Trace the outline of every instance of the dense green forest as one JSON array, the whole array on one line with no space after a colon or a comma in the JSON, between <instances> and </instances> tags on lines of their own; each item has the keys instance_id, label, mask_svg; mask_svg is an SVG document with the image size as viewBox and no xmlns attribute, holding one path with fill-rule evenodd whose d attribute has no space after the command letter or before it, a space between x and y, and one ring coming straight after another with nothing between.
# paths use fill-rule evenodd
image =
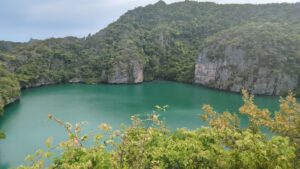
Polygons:
<instances>
[{"instance_id":1,"label":"dense green forest","mask_svg":"<svg viewBox=\"0 0 300 169\"><path fill-rule=\"evenodd\" d=\"M225 46L235 42L247 47L251 54L263 58L260 63L278 71L286 71L295 76L299 76L299 65L300 52L298 47L300 42L299 37L300 3L293 4L239 5L233 4L223 5L190 1L168 4L160 1L155 4L137 8L126 13L116 21L97 33L80 39L72 37L42 40L32 40L27 43L0 42L1 81L0 86L6 86L0 89L0 109L21 93L19 87L24 88L66 82L106 83L111 76L128 73L130 77L134 68L129 64L134 61L140 64L144 77L144 81L158 79L173 80L183 82L193 82L195 61L201 49L211 44L214 40L221 41ZM213 57L219 57L217 49ZM265 49L271 46L270 50ZM295 89L298 93L300 89ZM228 41L224 39L233 39Z\"/></svg>"},{"instance_id":2,"label":"dense green forest","mask_svg":"<svg viewBox=\"0 0 300 169\"><path fill-rule=\"evenodd\" d=\"M207 45L205 39L216 33L234 26L242 26L250 22L255 22L264 28L257 27L257 32L263 29L271 34L277 30L269 29L268 25L265 26L266 22L288 24L289 30L293 30L293 32L286 31L278 32L284 36L276 37L275 35L268 38L274 41L300 41L291 33L299 31L299 25L296 25L299 21L300 16L298 11L300 4L276 4L256 6L254 5L217 5L213 3L201 3L189 1L167 5L161 1L154 5L150 5L143 8L138 8L129 12L124 15L116 22L110 25L105 29L87 39L87 43L99 53L104 53L110 57L115 57L114 61L122 60L127 57L142 60L144 67L145 80L149 80L157 78L188 82L193 82L194 68L195 60L200 50ZM292 49L291 53L296 53L296 56L289 56L291 60L299 59L298 49ZM253 44L260 41L263 37L256 36L255 42L248 42ZM244 34L251 36L252 31L245 30ZM277 52L273 53L279 57L285 54ZM125 53L124 48L130 49ZM283 47L282 48L288 47L286 43Z\"/></svg>"},{"instance_id":3,"label":"dense green forest","mask_svg":"<svg viewBox=\"0 0 300 169\"><path fill-rule=\"evenodd\" d=\"M80 168L84 169L95 168L145 169L149 168L204 169L210 168L221 169L230 169L234 168L253 169L295 169L300 167L300 142L299 138L300 132L300 106L292 94L280 99L280 110L276 111L275 115L267 109L258 108L253 101L253 96L249 95L246 91L243 91L243 99L244 103L239 109L239 113L247 115L249 119L249 123L248 127L240 127L240 122L237 114L228 112L218 113L210 105L203 105L202 109L206 112L200 116L209 123L210 127L202 127L195 130L191 130L182 128L175 131L171 131L165 127L163 122L159 118L159 114L166 110L167 106L156 106L156 110L144 119L134 115L131 118L132 122L132 126L124 126L119 130L113 130L109 124L104 123L98 126L99 132L94 132L84 133L82 129L84 123L78 123L73 126L69 122L64 122L57 118L49 114L49 119L61 125L67 132L69 138L57 145L52 145L53 138L47 139L45 143L48 149L44 150L38 150L35 154L26 156L29 166L20 166L19 169L39 169L45 167L44 163L46 159L52 158L54 149L62 150L62 154L58 157L54 157L54 161L48 168L67 169ZM276 133L270 139L260 130L263 126ZM89 141L93 141L93 146L87 146Z\"/></svg>"}]
</instances>

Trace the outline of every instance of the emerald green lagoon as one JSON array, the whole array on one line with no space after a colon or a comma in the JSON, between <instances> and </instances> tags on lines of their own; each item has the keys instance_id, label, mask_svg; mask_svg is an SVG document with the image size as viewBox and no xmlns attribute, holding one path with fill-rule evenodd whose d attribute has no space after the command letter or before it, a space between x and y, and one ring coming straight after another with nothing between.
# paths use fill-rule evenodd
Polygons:
<instances>
[{"instance_id":1,"label":"emerald green lagoon","mask_svg":"<svg viewBox=\"0 0 300 169\"><path fill-rule=\"evenodd\" d=\"M47 115L50 113L56 117L65 121L73 123L84 121L89 123L83 127L85 131L96 131L98 125L105 122L111 125L116 129L122 124L131 124L130 116L136 114L143 116L152 112L155 105L169 105L168 111L161 113L161 118L165 119L166 124L169 128L173 129L185 127L192 129L206 125L199 117L201 113L201 106L206 103L211 105L218 111L229 111L236 112L242 103L241 95L234 93L219 91L195 85L163 81L156 81L133 85L112 85L100 84L96 85L74 84L63 84L29 89L22 91L21 100L6 107L4 116L0 118L0 127L7 135L6 139L0 141L0 168L4 168L15 167L24 163L24 158L29 154L33 153L40 148L45 148L44 142L48 137L53 136L55 144L67 138L65 129L52 121L49 121ZM256 102L259 106L269 108L272 110L278 109L278 97L256 97ZM247 122L247 118L241 116L244 126Z\"/></svg>"}]
</instances>

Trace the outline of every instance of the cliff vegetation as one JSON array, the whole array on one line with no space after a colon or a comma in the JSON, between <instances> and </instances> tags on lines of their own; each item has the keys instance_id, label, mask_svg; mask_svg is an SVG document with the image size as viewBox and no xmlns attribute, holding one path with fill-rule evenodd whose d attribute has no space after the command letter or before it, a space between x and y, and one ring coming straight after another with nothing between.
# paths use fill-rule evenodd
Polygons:
<instances>
[{"instance_id":1,"label":"cliff vegetation","mask_svg":"<svg viewBox=\"0 0 300 169\"><path fill-rule=\"evenodd\" d=\"M18 98L20 94L20 88L34 87L44 85L69 82L74 83L139 83L150 80L161 79L192 83L195 82L203 85L231 91L239 91L243 87L254 92L252 93L274 95L285 94L289 89L299 93L299 48L299 38L300 4L276 4L254 5L246 4L242 5L232 4L223 5L206 2L187 1L170 4L160 1L154 4L128 11L116 21L97 33L83 38L68 37L64 38L52 38L44 40L32 40L27 43L0 42L1 84L0 99L0 108ZM211 49L211 45L216 46L216 50L208 50L209 58L221 58L227 54L223 49L232 46L244 51L246 56L242 73L235 76L241 70L234 64L228 64L225 72L217 71L214 75L215 81L203 82L197 77L206 77L206 72L198 71L197 67L199 56L206 49ZM260 64L253 64L256 60ZM230 56L234 59L235 55Z\"/></svg>"}]
</instances>

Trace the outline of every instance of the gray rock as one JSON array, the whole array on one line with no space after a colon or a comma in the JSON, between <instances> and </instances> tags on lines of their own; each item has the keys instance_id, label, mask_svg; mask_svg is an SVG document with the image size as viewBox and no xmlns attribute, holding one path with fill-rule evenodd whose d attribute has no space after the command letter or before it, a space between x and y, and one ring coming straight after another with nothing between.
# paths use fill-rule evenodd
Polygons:
<instances>
[{"instance_id":1,"label":"gray rock","mask_svg":"<svg viewBox=\"0 0 300 169\"><path fill-rule=\"evenodd\" d=\"M133 83L139 83L143 82L143 69L141 64L137 61L132 61L131 64L133 68L133 73L132 71L133 76L133 80L132 78Z\"/></svg>"},{"instance_id":2,"label":"gray rock","mask_svg":"<svg viewBox=\"0 0 300 169\"><path fill-rule=\"evenodd\" d=\"M225 47L221 57L212 57L208 56L208 52L215 50L219 46L213 45L203 49L200 53L197 60L195 67L195 76L194 83L201 84L210 87L237 92L238 92L243 88L247 89L254 94L273 95L280 95L285 93L296 88L298 84L298 77L284 73L284 71L275 72L265 67L258 66L260 65L259 57L253 58L248 58L246 51L235 46L227 46Z\"/></svg>"},{"instance_id":3,"label":"gray rock","mask_svg":"<svg viewBox=\"0 0 300 169\"><path fill-rule=\"evenodd\" d=\"M70 83L79 83L83 82L83 79L81 78L73 78L67 81Z\"/></svg>"},{"instance_id":4,"label":"gray rock","mask_svg":"<svg viewBox=\"0 0 300 169\"><path fill-rule=\"evenodd\" d=\"M138 61L134 60L131 60L127 63L119 63L115 65L113 69L113 73L108 76L107 81L109 83L117 84L128 83L139 83L143 82L143 70L142 66Z\"/></svg>"}]
</instances>

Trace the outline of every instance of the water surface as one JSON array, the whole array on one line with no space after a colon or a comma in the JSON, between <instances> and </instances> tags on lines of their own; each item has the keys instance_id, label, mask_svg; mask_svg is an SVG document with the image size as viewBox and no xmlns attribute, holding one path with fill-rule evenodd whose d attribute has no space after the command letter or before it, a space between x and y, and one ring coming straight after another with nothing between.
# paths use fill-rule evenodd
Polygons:
<instances>
[{"instance_id":1,"label":"water surface","mask_svg":"<svg viewBox=\"0 0 300 169\"><path fill-rule=\"evenodd\" d=\"M156 81L135 85L105 85L63 84L29 89L22 91L22 96L20 101L10 105L5 110L5 115L0 118L0 129L4 130L7 136L5 140L0 140L0 168L16 167L24 162L24 157L28 154L32 153L39 148L44 148L44 140L50 136L54 137L56 143L66 138L66 134L63 128L53 122L48 120L47 115L50 113L56 117L68 122L75 123L81 121L87 121L88 125L85 126L85 130L95 130L99 124L105 122L111 124L114 128L118 128L121 123L126 124L130 124L130 116L136 114L144 115L151 113L155 105L170 105L168 111L161 114L169 128L174 129L184 127L194 129L206 124L200 120L201 106L206 103L210 104L218 111L229 111L236 112L242 103L241 96L235 93L223 92L194 85L162 81ZM271 108L271 110L278 109L278 97L257 97L256 102L259 106ZM241 115L243 125L247 124L247 119Z\"/></svg>"}]
</instances>

